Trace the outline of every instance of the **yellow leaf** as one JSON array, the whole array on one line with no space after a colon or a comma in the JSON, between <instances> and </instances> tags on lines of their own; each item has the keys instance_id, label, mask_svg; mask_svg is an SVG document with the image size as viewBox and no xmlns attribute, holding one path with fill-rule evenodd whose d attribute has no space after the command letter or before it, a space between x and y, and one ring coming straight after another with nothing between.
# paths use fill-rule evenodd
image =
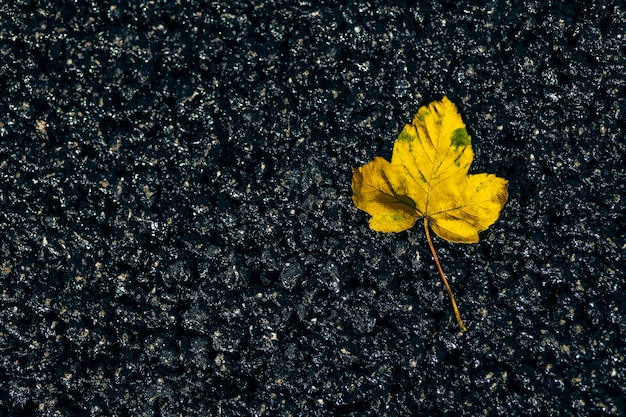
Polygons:
<instances>
[{"instance_id":1,"label":"yellow leaf","mask_svg":"<svg viewBox=\"0 0 626 417\"><path fill-rule=\"evenodd\" d=\"M369 224L371 229L382 232L399 232L411 228L416 221L415 210L415 203L409 197L397 193L391 186L390 176L399 177L400 173L387 160L377 156L373 161L358 169L354 169L353 186L358 187L359 192L354 194L353 198L355 203L358 207L372 215ZM398 177L392 181L397 182Z\"/></svg>"},{"instance_id":2,"label":"yellow leaf","mask_svg":"<svg viewBox=\"0 0 626 417\"><path fill-rule=\"evenodd\" d=\"M466 330L461 318L451 289L443 272L430 237L429 225L438 236L451 242L474 243L479 242L479 232L485 230L498 219L500 212L508 197L507 187L508 181L492 174L467 174L474 157L470 138L455 105L445 95L442 100L433 102L419 109L412 122L404 127L394 144L391 162L379 157L362 167L354 169L352 183L354 204L372 216L369 222L370 229L381 232L399 232L412 228L417 218L423 218L426 237L443 281L450 297L457 320L462 331Z\"/></svg>"},{"instance_id":3,"label":"yellow leaf","mask_svg":"<svg viewBox=\"0 0 626 417\"><path fill-rule=\"evenodd\" d=\"M447 97L419 109L411 124L406 125L394 143L391 163L379 157L362 167L355 169L352 183L354 195L353 200L357 207L371 215L370 226L373 230L383 232L399 232L411 228L417 218L424 217L437 235L451 242L474 243L479 241L478 232L485 230L496 221L508 197L507 188L508 181L492 174L467 174L473 159L471 139L455 106Z\"/></svg>"}]
</instances>

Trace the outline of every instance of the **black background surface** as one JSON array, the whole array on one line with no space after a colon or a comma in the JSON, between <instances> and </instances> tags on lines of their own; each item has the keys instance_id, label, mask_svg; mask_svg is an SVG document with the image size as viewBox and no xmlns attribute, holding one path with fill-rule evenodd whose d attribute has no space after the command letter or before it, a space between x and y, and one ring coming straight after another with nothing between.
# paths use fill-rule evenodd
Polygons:
<instances>
[{"instance_id":1,"label":"black background surface","mask_svg":"<svg viewBox=\"0 0 626 417\"><path fill-rule=\"evenodd\" d=\"M0 11L0 416L438 416L551 416L624 415L626 411L625 309L626 7L618 1L393 2L231 1L57 2L1 1ZM379 156L390 158L393 140L419 107L446 95L457 104L474 142L473 172L492 172L509 180L509 200L497 222L473 246L434 240L469 329L460 334L421 228L391 236L372 232L351 201L351 169Z\"/></svg>"}]
</instances>

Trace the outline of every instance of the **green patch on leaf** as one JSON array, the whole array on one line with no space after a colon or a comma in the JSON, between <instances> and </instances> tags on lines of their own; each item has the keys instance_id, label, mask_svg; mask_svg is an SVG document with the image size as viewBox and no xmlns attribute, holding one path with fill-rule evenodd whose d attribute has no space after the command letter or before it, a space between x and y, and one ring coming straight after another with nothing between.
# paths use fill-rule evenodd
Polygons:
<instances>
[{"instance_id":1,"label":"green patch on leaf","mask_svg":"<svg viewBox=\"0 0 626 417\"><path fill-rule=\"evenodd\" d=\"M405 130L403 130L399 135L397 139L397 140L402 141L411 142L415 139L414 135L412 135Z\"/></svg>"},{"instance_id":2,"label":"green patch on leaf","mask_svg":"<svg viewBox=\"0 0 626 417\"><path fill-rule=\"evenodd\" d=\"M457 149L462 146L467 146L471 145L471 137L467 133L466 128L459 128L454 130L451 136L451 142L453 146Z\"/></svg>"}]
</instances>

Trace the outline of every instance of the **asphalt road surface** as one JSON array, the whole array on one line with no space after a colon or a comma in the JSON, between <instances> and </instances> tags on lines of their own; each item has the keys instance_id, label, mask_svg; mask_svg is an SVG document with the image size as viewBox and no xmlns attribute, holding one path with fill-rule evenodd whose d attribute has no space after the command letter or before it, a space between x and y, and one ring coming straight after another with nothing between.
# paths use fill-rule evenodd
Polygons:
<instances>
[{"instance_id":1,"label":"asphalt road surface","mask_svg":"<svg viewBox=\"0 0 626 417\"><path fill-rule=\"evenodd\" d=\"M615 416L626 415L626 236L626 8L622 1L381 2L243 1L64 2L19 0L0 5L0 416ZM490 172L509 180L509 198L498 221L473 245L455 244L433 238L469 331L460 333L421 227L397 234L374 233L352 202L351 171L378 156L390 158L394 139L419 108L446 95L457 105L471 135L475 154L472 172Z\"/></svg>"}]
</instances>

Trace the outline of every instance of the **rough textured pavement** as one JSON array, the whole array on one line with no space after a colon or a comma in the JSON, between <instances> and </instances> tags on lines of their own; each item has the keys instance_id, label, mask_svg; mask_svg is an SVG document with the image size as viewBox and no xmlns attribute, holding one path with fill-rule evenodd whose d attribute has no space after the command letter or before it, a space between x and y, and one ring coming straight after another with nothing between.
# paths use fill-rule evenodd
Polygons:
<instances>
[{"instance_id":1,"label":"rough textured pavement","mask_svg":"<svg viewBox=\"0 0 626 417\"><path fill-rule=\"evenodd\" d=\"M626 210L626 6L620 1L398 2L229 1L73 2L6 0L0 3L0 416L616 416L626 414L625 214ZM490 172L508 178L510 198L499 219L474 246L434 240L469 331L460 334L421 228L394 235L374 234L351 201L351 169L379 156L390 158L393 140L418 108L445 95L457 104L474 142L474 172Z\"/></svg>"}]
</instances>

